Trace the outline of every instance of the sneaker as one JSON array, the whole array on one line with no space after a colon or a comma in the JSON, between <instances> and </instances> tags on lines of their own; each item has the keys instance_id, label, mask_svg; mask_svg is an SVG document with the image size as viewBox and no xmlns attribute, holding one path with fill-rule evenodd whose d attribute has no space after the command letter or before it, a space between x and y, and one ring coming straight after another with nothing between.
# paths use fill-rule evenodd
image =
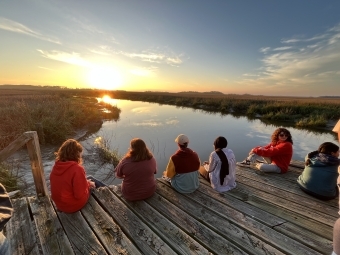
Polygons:
<instances>
[{"instance_id":1,"label":"sneaker","mask_svg":"<svg viewBox=\"0 0 340 255\"><path fill-rule=\"evenodd\" d=\"M236 165L243 167L251 167L251 163L250 160L246 159L241 162L237 162Z\"/></svg>"},{"instance_id":2,"label":"sneaker","mask_svg":"<svg viewBox=\"0 0 340 255\"><path fill-rule=\"evenodd\" d=\"M262 160L256 159L256 161L255 159L256 163L266 163Z\"/></svg>"}]
</instances>

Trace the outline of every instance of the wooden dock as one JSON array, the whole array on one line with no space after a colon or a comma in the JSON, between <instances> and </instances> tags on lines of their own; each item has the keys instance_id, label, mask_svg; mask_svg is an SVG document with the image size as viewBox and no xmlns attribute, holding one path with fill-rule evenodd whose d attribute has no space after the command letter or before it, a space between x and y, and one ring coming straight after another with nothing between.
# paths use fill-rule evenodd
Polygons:
<instances>
[{"instance_id":1,"label":"wooden dock","mask_svg":"<svg viewBox=\"0 0 340 255\"><path fill-rule=\"evenodd\" d=\"M53 206L48 196L21 198L13 200L15 211L13 216L6 227L6 234L10 241L11 255L22 254L83 254L158 254L162 255L171 254L288 254L295 255L318 254L332 254L332 231L334 222L338 217L338 200L322 201L314 198L302 192L297 185L296 180L302 170L299 162L293 162L297 167L291 166L287 174L258 174L255 170L241 167L237 169L237 188L222 194L215 192L206 181L202 179L198 190L190 194L179 194L164 180L158 178L156 193L146 201L128 202L122 196L120 186L106 187L96 191L91 196L88 204L79 212L72 214L58 212Z\"/></svg>"}]
</instances>

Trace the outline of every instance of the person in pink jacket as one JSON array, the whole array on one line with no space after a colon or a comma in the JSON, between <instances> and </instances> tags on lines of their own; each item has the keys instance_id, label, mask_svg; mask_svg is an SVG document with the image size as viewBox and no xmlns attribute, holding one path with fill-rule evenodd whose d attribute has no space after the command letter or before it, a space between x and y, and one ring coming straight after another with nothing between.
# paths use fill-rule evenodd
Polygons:
<instances>
[{"instance_id":1,"label":"person in pink jacket","mask_svg":"<svg viewBox=\"0 0 340 255\"><path fill-rule=\"evenodd\" d=\"M287 129L283 128L279 128L274 131L271 137L271 143L265 146L258 146L252 149L251 150L248 157L242 162L238 163L238 165L243 166L250 166L250 164L255 162L257 157L260 156L265 160L261 161L254 166L258 169L263 172L284 173L288 171L288 167L292 158L293 152L293 142L292 137L290 133Z\"/></svg>"}]
</instances>

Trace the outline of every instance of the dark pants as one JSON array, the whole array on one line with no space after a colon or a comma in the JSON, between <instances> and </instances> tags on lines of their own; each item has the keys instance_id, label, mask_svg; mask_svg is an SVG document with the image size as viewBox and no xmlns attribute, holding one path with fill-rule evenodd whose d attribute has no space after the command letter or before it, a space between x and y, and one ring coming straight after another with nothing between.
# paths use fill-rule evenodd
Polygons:
<instances>
[{"instance_id":1,"label":"dark pants","mask_svg":"<svg viewBox=\"0 0 340 255\"><path fill-rule=\"evenodd\" d=\"M298 182L298 186L299 186L301 190L310 195L321 200L327 201L328 200L335 199L339 194L339 192L337 188L336 190L336 195L331 197L328 197L317 194L306 189L300 185L299 184Z\"/></svg>"},{"instance_id":2,"label":"dark pants","mask_svg":"<svg viewBox=\"0 0 340 255\"><path fill-rule=\"evenodd\" d=\"M96 179L92 176L90 175L91 176L87 176L87 180L93 181L95 183L95 187L97 188L102 187L106 187L107 185L100 181Z\"/></svg>"}]
</instances>

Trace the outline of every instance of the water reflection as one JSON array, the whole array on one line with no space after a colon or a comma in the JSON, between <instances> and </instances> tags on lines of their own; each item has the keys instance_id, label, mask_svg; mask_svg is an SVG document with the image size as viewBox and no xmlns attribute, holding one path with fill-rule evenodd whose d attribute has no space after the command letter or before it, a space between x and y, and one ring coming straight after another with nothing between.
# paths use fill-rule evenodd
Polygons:
<instances>
[{"instance_id":1,"label":"water reflection","mask_svg":"<svg viewBox=\"0 0 340 255\"><path fill-rule=\"evenodd\" d=\"M299 129L293 127L282 123L274 124L267 123L257 119L251 119L241 116L235 116L231 114L224 114L208 112L199 109L195 109L135 101L121 100L113 100L106 102L115 105L121 109L120 120L116 122L114 121L106 121L100 130L88 139L88 142L93 143L96 137L102 137L110 142L110 147L119 151L119 154L124 155L128 148L130 140L137 137L143 139L154 155L157 161L158 171L157 177L160 177L165 168L169 158L177 149L177 145L174 141L178 134L184 133L190 138L189 147L197 152L202 161L207 160L210 153L213 149L213 141L218 136L223 136L227 138L228 142L228 148L232 149L238 161L243 160L248 154L250 149L258 145L264 145L269 143L271 135L276 128L280 126L285 126L291 132L294 144L293 145L294 150L293 159L298 160L303 160L306 154L311 151L316 150L321 143L328 141L337 143L335 135L330 131L321 130L319 131L315 130L311 131Z\"/></svg>"}]
</instances>

